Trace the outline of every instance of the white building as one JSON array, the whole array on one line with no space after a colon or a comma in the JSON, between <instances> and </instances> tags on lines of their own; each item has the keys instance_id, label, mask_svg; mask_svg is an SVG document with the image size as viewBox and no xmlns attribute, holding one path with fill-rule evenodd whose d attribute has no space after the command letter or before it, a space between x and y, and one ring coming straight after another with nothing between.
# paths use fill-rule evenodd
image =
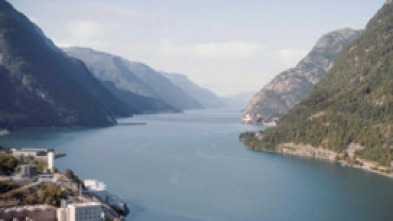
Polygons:
<instances>
[{"instance_id":1,"label":"white building","mask_svg":"<svg viewBox=\"0 0 393 221\"><path fill-rule=\"evenodd\" d=\"M97 180L89 179L91 180L84 180L84 184L88 192L92 193L98 197L102 200L104 201L108 199L107 198L108 194L106 190L106 186L105 183L101 182Z\"/></svg>"},{"instance_id":2,"label":"white building","mask_svg":"<svg viewBox=\"0 0 393 221\"><path fill-rule=\"evenodd\" d=\"M246 124L251 122L253 120L253 116L250 114L246 114L243 118L243 123L247 123Z\"/></svg>"},{"instance_id":3,"label":"white building","mask_svg":"<svg viewBox=\"0 0 393 221\"><path fill-rule=\"evenodd\" d=\"M32 157L34 158L39 157L43 157L47 156L47 154L48 150L46 149L27 148L20 149L17 149L13 148L15 149L11 149L13 156L18 158L21 157Z\"/></svg>"},{"instance_id":4,"label":"white building","mask_svg":"<svg viewBox=\"0 0 393 221\"><path fill-rule=\"evenodd\" d=\"M47 157L48 171L49 169L52 173L53 172L55 161L55 153L53 151L49 151L51 152L48 152Z\"/></svg>"},{"instance_id":5,"label":"white building","mask_svg":"<svg viewBox=\"0 0 393 221\"><path fill-rule=\"evenodd\" d=\"M81 203L65 205L67 206L57 209L57 217L58 221L101 221L102 219L102 211L101 204L99 203L94 202L91 202L87 203Z\"/></svg>"},{"instance_id":6,"label":"white building","mask_svg":"<svg viewBox=\"0 0 393 221\"><path fill-rule=\"evenodd\" d=\"M84 184L87 189L93 191L105 191L106 189L106 185L102 182L97 181L99 180L88 179L90 180L84 180Z\"/></svg>"}]
</instances>

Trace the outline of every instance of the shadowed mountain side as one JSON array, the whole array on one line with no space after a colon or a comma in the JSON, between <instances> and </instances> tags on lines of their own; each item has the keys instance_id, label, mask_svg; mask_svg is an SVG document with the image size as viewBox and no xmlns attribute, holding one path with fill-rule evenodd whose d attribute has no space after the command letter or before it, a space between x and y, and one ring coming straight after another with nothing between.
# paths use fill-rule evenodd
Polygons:
<instances>
[{"instance_id":1,"label":"shadowed mountain side","mask_svg":"<svg viewBox=\"0 0 393 221\"><path fill-rule=\"evenodd\" d=\"M154 98L180 110L195 109L199 109L203 107L194 99L185 92L159 73L150 67L142 63L129 61L118 56L112 55L108 53L95 51L87 48L73 47L69 48L65 48L64 51L71 56L83 60L96 77L103 81L110 81L114 83L117 88L131 92L140 95Z\"/></svg>"},{"instance_id":2,"label":"shadowed mountain side","mask_svg":"<svg viewBox=\"0 0 393 221\"><path fill-rule=\"evenodd\" d=\"M113 82L108 81L104 81L103 84L108 90L123 102L128 105L130 109L135 110L136 113L141 114L167 113L178 113L182 111L179 110L155 99L150 97L141 96L122 89L117 88Z\"/></svg>"},{"instance_id":3,"label":"shadowed mountain side","mask_svg":"<svg viewBox=\"0 0 393 221\"><path fill-rule=\"evenodd\" d=\"M68 126L72 125L85 126L102 126L116 124L115 117L122 117L131 116L133 112L129 110L127 106L117 99L94 78L84 64L80 61L69 57L55 46L50 40L46 38L42 31L26 17L17 11L6 1L0 1L0 85L0 127L27 126Z\"/></svg>"}]
</instances>

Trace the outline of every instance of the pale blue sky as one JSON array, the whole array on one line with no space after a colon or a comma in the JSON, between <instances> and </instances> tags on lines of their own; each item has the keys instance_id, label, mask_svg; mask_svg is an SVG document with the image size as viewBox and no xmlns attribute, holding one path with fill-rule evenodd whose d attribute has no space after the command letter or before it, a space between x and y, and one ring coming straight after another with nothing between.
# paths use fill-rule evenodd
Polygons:
<instances>
[{"instance_id":1,"label":"pale blue sky","mask_svg":"<svg viewBox=\"0 0 393 221\"><path fill-rule=\"evenodd\" d=\"M49 38L60 46L85 46L119 55L131 60L144 62L160 71L183 73L199 84L209 88L221 95L235 94L244 91L257 91L280 72L295 65L312 47L320 36L330 31L346 27L361 29L383 4L386 0L332 0L328 1L306 0L289 1L284 0L137 0L9 0L13 5L40 26Z\"/></svg>"}]
</instances>

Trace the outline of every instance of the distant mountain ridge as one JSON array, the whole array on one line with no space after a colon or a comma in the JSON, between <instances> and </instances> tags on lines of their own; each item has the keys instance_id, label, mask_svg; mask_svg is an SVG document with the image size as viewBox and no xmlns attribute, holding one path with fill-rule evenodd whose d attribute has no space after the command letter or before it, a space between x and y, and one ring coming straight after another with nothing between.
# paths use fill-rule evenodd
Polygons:
<instances>
[{"instance_id":1,"label":"distant mountain ridge","mask_svg":"<svg viewBox=\"0 0 393 221\"><path fill-rule=\"evenodd\" d=\"M334 60L336 56L352 42L360 36L361 31L347 28L328 33L321 37L310 53L306 57L302 59L296 67L283 72L276 76L272 81L262 88L260 92L256 94L244 112L244 115L260 115L270 117L280 117L305 98L314 86L327 72L333 65Z\"/></svg>"},{"instance_id":2,"label":"distant mountain ridge","mask_svg":"<svg viewBox=\"0 0 393 221\"><path fill-rule=\"evenodd\" d=\"M136 112L115 97L96 80L82 62L68 56L55 46L50 40L46 38L42 31L25 16L14 9L11 4L3 0L0 5L0 127L29 126L101 126L112 125L116 123L115 118L130 116Z\"/></svg>"},{"instance_id":3,"label":"distant mountain ridge","mask_svg":"<svg viewBox=\"0 0 393 221\"><path fill-rule=\"evenodd\" d=\"M170 80L177 86L187 93L197 101L205 108L213 109L216 108L221 108L225 106L225 103L223 99L215 94L215 93L206 88L203 88L198 85L190 80L188 77L182 74L172 73L161 72L162 75Z\"/></svg>"},{"instance_id":4,"label":"distant mountain ridge","mask_svg":"<svg viewBox=\"0 0 393 221\"><path fill-rule=\"evenodd\" d=\"M118 56L103 52L99 52L89 48L73 47L63 49L66 53L73 57L80 59L84 62L97 78L103 81L108 81L113 82L115 86L119 89L131 92L143 96L152 98L165 104L180 110L197 109L203 108L203 106L181 89L159 73L150 67L142 63L129 61Z\"/></svg>"}]
</instances>

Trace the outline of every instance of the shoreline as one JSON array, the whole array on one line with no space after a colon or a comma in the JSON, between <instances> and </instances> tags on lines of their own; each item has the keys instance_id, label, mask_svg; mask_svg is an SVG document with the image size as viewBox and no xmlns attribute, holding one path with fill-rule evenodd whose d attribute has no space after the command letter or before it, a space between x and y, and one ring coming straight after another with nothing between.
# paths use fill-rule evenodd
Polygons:
<instances>
[{"instance_id":1,"label":"shoreline","mask_svg":"<svg viewBox=\"0 0 393 221\"><path fill-rule=\"evenodd\" d=\"M390 167L382 166L375 162L364 160L365 159L356 158L350 159L354 163L349 162L343 158L345 153L339 153L326 149L320 148L316 148L309 145L298 145L291 143L279 144L276 150L264 149L255 149L247 144L245 144L249 150L261 152L278 154L287 157L297 157L305 159L312 159L331 162L334 163L339 163L343 167L349 167L365 171L384 176L384 177L393 178L393 174ZM391 172L384 172L389 171Z\"/></svg>"}]
</instances>

